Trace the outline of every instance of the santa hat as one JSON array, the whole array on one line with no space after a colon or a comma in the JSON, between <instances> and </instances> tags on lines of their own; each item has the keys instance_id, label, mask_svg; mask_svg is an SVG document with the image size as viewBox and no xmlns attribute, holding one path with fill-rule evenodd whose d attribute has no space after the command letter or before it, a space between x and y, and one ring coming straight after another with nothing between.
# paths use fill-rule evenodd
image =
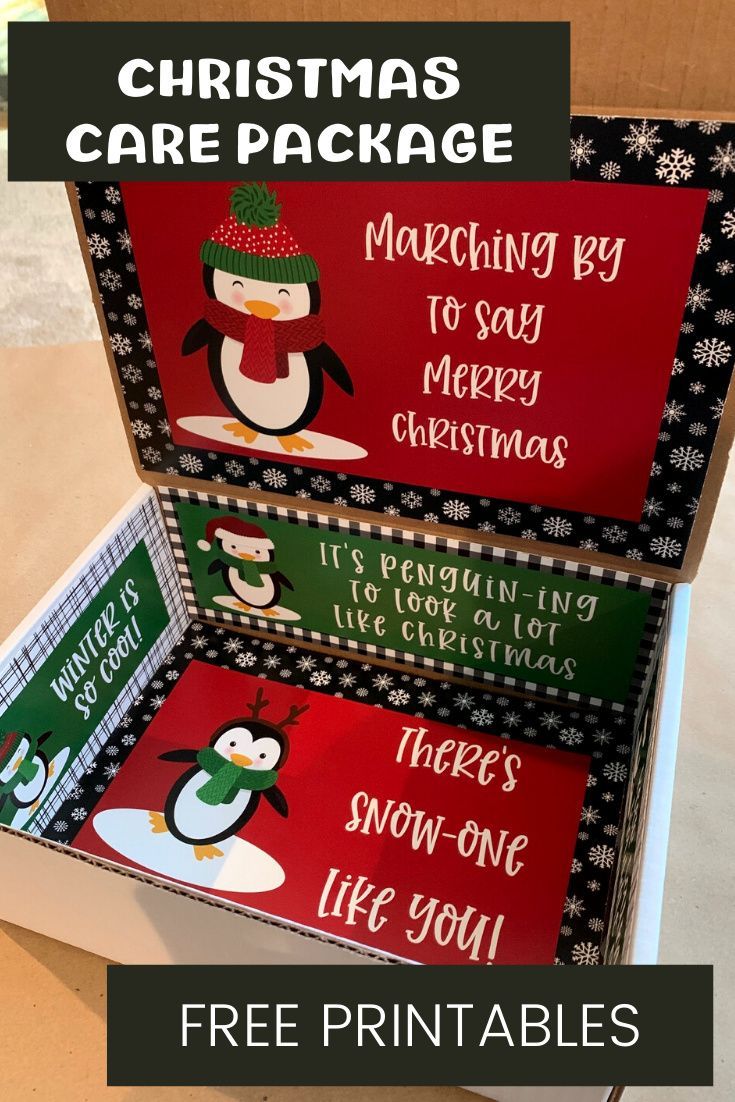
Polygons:
<instances>
[{"instance_id":1,"label":"santa hat","mask_svg":"<svg viewBox=\"0 0 735 1102\"><path fill-rule=\"evenodd\" d=\"M290 232L280 220L281 204L277 203L276 193L269 190L265 183L243 183L232 190L229 216L200 247L200 258L204 264L231 274L264 281L291 284L307 283L319 279L319 270L313 257L301 250Z\"/></svg>"},{"instance_id":2,"label":"santa hat","mask_svg":"<svg viewBox=\"0 0 735 1102\"><path fill-rule=\"evenodd\" d=\"M2 772L18 750L23 740L23 735L16 732L10 732L3 736L0 734L0 772Z\"/></svg>"},{"instance_id":3,"label":"santa hat","mask_svg":"<svg viewBox=\"0 0 735 1102\"><path fill-rule=\"evenodd\" d=\"M237 516L227 517L213 518L207 522L204 539L198 540L197 545L200 550L208 552L217 538L218 532L223 531L252 540L262 542L264 550L274 550L274 544L262 529L255 524L245 521Z\"/></svg>"}]
</instances>

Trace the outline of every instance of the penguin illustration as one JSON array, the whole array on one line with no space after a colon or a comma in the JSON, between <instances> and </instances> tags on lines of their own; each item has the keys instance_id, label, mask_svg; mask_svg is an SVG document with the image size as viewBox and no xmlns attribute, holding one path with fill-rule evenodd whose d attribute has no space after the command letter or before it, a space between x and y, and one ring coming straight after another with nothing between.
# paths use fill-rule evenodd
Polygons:
<instances>
[{"instance_id":1,"label":"penguin illustration","mask_svg":"<svg viewBox=\"0 0 735 1102\"><path fill-rule=\"evenodd\" d=\"M261 713L268 705L260 688L253 704L249 705L250 717L233 719L215 730L208 746L198 751L193 749L174 750L160 755L161 760L194 763L171 788L163 812L149 811L152 833L169 833L179 841L192 846L196 860L215 859L224 855L216 844L237 834L256 813L262 795L281 816L288 817L287 801L276 784L277 776L288 758L289 742L285 729L297 723L297 717L308 709L308 704L302 707L292 706L283 721L275 722L262 719Z\"/></svg>"},{"instance_id":2,"label":"penguin illustration","mask_svg":"<svg viewBox=\"0 0 735 1102\"><path fill-rule=\"evenodd\" d=\"M274 561L274 544L260 527L235 516L226 516L209 520L206 527L206 538L198 541L198 548L208 553L214 544L230 559L235 561L235 566L219 558L210 564L208 574L221 572L224 584L235 599L238 608L244 612L260 612L267 617L278 616L278 607L283 587L293 591L293 585L286 576L279 571L261 573L259 568Z\"/></svg>"},{"instance_id":3,"label":"penguin illustration","mask_svg":"<svg viewBox=\"0 0 735 1102\"><path fill-rule=\"evenodd\" d=\"M41 748L51 735L52 731L48 731L37 738L15 732L8 733L0 743L0 809L9 801L16 808L27 809L30 815L38 809L40 799L49 779L54 774L54 763L50 763L45 753Z\"/></svg>"},{"instance_id":4,"label":"penguin illustration","mask_svg":"<svg viewBox=\"0 0 735 1102\"><path fill-rule=\"evenodd\" d=\"M220 399L237 420L224 425L225 429L251 446L261 434L277 438L285 453L309 451L314 445L299 433L313 422L322 404L325 373L350 397L354 387L344 363L325 341L325 325L320 312L319 270L312 256L301 251L289 231L280 220L281 206L265 183L243 183L231 192L231 213L200 248L206 297L203 317L190 328L182 343L183 356L207 348L209 372Z\"/></svg>"}]
</instances>

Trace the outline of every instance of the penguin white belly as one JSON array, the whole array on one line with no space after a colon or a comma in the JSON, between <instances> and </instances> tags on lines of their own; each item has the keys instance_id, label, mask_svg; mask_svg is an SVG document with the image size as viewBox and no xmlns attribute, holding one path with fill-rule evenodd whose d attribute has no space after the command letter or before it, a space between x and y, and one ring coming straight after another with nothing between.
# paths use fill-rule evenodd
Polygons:
<instances>
[{"instance_id":1,"label":"penguin white belly","mask_svg":"<svg viewBox=\"0 0 735 1102\"><path fill-rule=\"evenodd\" d=\"M245 603L257 608L269 608L273 602L275 587L272 579L268 574L261 576L262 585L254 586L247 583L235 568L230 568L228 575L229 584L239 598Z\"/></svg>"},{"instance_id":2,"label":"penguin white belly","mask_svg":"<svg viewBox=\"0 0 735 1102\"><path fill-rule=\"evenodd\" d=\"M15 787L14 794L16 801L22 804L31 804L38 798L44 789L47 777L47 773L43 761L37 757L33 757L33 762L37 768L35 776L29 781L23 784L19 784Z\"/></svg>"},{"instance_id":3,"label":"penguin white belly","mask_svg":"<svg viewBox=\"0 0 735 1102\"><path fill-rule=\"evenodd\" d=\"M238 792L232 802L215 805L210 805L198 798L197 791L212 778L205 771L198 771L184 786L176 799L173 811L173 821L178 831L183 835L195 841L211 839L225 833L232 833L232 829L246 808L253 793L246 789Z\"/></svg>"},{"instance_id":4,"label":"penguin white belly","mask_svg":"<svg viewBox=\"0 0 735 1102\"><path fill-rule=\"evenodd\" d=\"M225 336L222 347L221 362L224 383L227 390L238 409L252 423L276 434L296 422L307 406L310 392L310 380L308 366L303 353L288 353L289 374L271 383L260 383L246 377L240 371L243 344Z\"/></svg>"}]
</instances>

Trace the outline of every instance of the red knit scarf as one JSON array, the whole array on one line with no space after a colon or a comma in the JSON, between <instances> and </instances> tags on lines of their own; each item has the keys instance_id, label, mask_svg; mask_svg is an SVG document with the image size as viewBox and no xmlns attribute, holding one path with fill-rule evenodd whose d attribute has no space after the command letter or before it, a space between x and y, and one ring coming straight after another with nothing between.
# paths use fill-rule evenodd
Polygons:
<instances>
[{"instance_id":1,"label":"red knit scarf","mask_svg":"<svg viewBox=\"0 0 735 1102\"><path fill-rule=\"evenodd\" d=\"M243 347L239 370L247 378L260 383L271 383L288 375L288 354L308 351L320 345L325 340L325 328L323 319L318 315L311 315L301 318L282 321L263 319L242 312L216 300L208 299L205 306L204 318L216 331L241 343Z\"/></svg>"}]
</instances>

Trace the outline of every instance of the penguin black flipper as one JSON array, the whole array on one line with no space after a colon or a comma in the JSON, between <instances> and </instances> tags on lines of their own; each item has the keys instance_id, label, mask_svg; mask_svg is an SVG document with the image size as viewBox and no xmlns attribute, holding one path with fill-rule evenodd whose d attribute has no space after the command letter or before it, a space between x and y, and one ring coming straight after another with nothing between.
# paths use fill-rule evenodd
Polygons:
<instances>
[{"instance_id":1,"label":"penguin black flipper","mask_svg":"<svg viewBox=\"0 0 735 1102\"><path fill-rule=\"evenodd\" d=\"M219 559L212 562L208 568L208 574L211 575L219 572L225 575L228 569L229 569L226 563Z\"/></svg>"},{"instance_id":2,"label":"penguin black flipper","mask_svg":"<svg viewBox=\"0 0 735 1102\"><path fill-rule=\"evenodd\" d=\"M294 586L286 576L281 571L276 571L270 575L275 585L287 588L293 592L294 590Z\"/></svg>"},{"instance_id":3,"label":"penguin black flipper","mask_svg":"<svg viewBox=\"0 0 735 1102\"><path fill-rule=\"evenodd\" d=\"M52 729L39 736L37 743L37 746L40 748L49 738L53 733Z\"/></svg>"},{"instance_id":4,"label":"penguin black flipper","mask_svg":"<svg viewBox=\"0 0 735 1102\"><path fill-rule=\"evenodd\" d=\"M304 354L308 364L312 362L331 378L334 383L350 397L354 396L354 386L346 367L343 362L333 349L327 343L323 343L314 349Z\"/></svg>"},{"instance_id":5,"label":"penguin black flipper","mask_svg":"<svg viewBox=\"0 0 735 1102\"><path fill-rule=\"evenodd\" d=\"M204 318L197 320L189 330L182 341L181 351L182 355L189 355L207 346L211 343L212 337L216 332L213 328Z\"/></svg>"},{"instance_id":6,"label":"penguin black flipper","mask_svg":"<svg viewBox=\"0 0 735 1102\"><path fill-rule=\"evenodd\" d=\"M262 794L271 805L275 811L285 818L288 816L288 805L285 797L278 787L274 785L270 788L263 790Z\"/></svg>"},{"instance_id":7,"label":"penguin black flipper","mask_svg":"<svg viewBox=\"0 0 735 1102\"><path fill-rule=\"evenodd\" d=\"M159 755L159 760L177 762L195 762L197 759L197 751L193 749L180 749L178 750L169 751Z\"/></svg>"}]
</instances>

